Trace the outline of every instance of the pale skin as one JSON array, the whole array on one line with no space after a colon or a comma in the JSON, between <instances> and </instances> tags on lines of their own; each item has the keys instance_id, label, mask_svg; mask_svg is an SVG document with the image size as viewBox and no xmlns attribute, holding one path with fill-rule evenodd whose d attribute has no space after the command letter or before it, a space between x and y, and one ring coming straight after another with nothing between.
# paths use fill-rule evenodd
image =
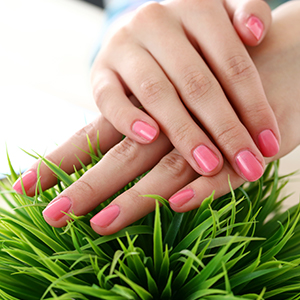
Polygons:
<instances>
[{"instance_id":1,"label":"pale skin","mask_svg":"<svg viewBox=\"0 0 300 300\"><path fill-rule=\"evenodd\" d=\"M234 188L239 186L245 181L236 172L230 163L225 160L221 171L213 176L200 176L179 152L173 148L166 135L161 133L153 143L146 145L127 138L120 143L120 134L102 115L97 120L72 137L48 156L50 160L57 164L64 158L62 167L66 172L71 173L74 165L79 168L75 154L87 165L90 160L89 156L74 147L74 144L88 151L86 140L86 133L90 136L92 143L96 144L96 132L99 131L101 150L108 153L95 167L90 170L80 179L56 198L48 208L48 212L56 210L55 218L50 217L45 209L44 214L45 220L51 225L57 227L65 226L67 218L58 208L57 204L62 199L67 199L70 205L65 211L71 211L78 215L86 214L138 175L153 167L152 171L135 186L117 198L109 205L109 209L101 212L90 221L94 230L100 234L105 235L114 233L142 217L154 209L154 200L147 198L143 198L139 195L152 194L157 194L169 200L171 206L175 211L182 212L188 211L199 206L205 197L209 196L215 189L215 198L229 192L228 175ZM260 46L248 50L259 73L269 103L276 117L282 137L282 143L279 151L274 157L266 159L266 163L284 156L300 144L300 136L298 131L300 120L300 103L299 99L300 89L299 81L300 73L300 23L298 18L300 11L300 1L293 1L282 6L273 13L274 20L270 31ZM48 168L42 164L40 172L42 188L46 189L56 184L56 179ZM179 191L192 191L192 197L176 197ZM38 161L26 174L35 173L38 165ZM34 186L27 188L27 194L34 195ZM190 196L189 192L185 193Z\"/></svg>"},{"instance_id":2,"label":"pale skin","mask_svg":"<svg viewBox=\"0 0 300 300\"><path fill-rule=\"evenodd\" d=\"M254 46L262 41L271 23L270 9L264 1L258 0L172 0L159 3L151 2L124 16L114 23L107 35L92 69L92 86L96 103L103 116L120 132L138 142L148 144L156 140L161 130L197 173L207 176L216 175L222 168L224 157L242 178L249 181L255 181L262 175L264 167L264 157L274 156L279 151L280 135L276 119L266 97L257 71L243 44ZM146 112L138 108L142 106Z\"/></svg>"}]
</instances>

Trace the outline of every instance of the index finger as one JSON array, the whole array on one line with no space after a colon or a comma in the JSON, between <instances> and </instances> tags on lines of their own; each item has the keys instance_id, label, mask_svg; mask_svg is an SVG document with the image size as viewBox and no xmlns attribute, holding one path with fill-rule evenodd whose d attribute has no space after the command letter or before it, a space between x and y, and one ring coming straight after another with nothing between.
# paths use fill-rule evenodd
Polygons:
<instances>
[{"instance_id":1,"label":"index finger","mask_svg":"<svg viewBox=\"0 0 300 300\"><path fill-rule=\"evenodd\" d=\"M61 167L62 170L69 174L74 173L74 167L78 170L82 168L80 161L85 165L88 165L91 161L91 157L88 153L90 152L89 144L87 138L88 137L95 152L96 150L98 136L100 149L103 154L107 152L107 151L121 140L122 135L101 115L94 120L94 121L78 131L65 142L50 153L45 156L46 159ZM43 191L53 186L57 183L57 179L55 175L47 166L46 164L38 160L22 175L22 181L20 179L15 182L13 186L14 190L19 193L23 194L22 183L28 196L33 196L35 193L38 174ZM38 172L38 167L39 169L39 175Z\"/></svg>"}]
</instances>

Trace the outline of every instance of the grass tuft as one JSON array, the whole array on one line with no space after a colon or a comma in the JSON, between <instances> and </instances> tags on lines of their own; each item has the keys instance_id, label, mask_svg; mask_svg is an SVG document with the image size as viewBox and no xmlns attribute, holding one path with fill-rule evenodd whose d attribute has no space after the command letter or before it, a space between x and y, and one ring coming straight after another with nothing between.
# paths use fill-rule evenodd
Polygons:
<instances>
[{"instance_id":1,"label":"grass tuft","mask_svg":"<svg viewBox=\"0 0 300 300\"><path fill-rule=\"evenodd\" d=\"M204 299L208 300L269 299L300 299L300 205L294 206L285 212L281 211L283 202L280 196L280 192L287 182L287 176L278 176L278 161L269 165L263 177L256 182L245 185L216 200L213 195L203 201L202 205L196 210L181 214L172 211L166 200L154 195L144 195L157 199L155 211L132 225L111 236L99 236L89 227L89 219L101 209L103 204L86 216L77 217L71 214L72 219L65 228L51 228L42 217L42 210L56 195L74 182L102 158L98 143L96 151L91 148L92 164L77 171L72 175L67 174L44 158L39 156L58 177L58 185L44 192L40 191L33 197L15 194L11 186L17 179L16 173L12 168L8 155L8 161L12 175L8 177L8 184L1 183L0 197L10 206L8 210L0 208L0 298L6 300L28 300L43 299L47 300L94 299L116 300L123 299L143 300L158 299L189 300ZM118 195L136 183L138 178L105 202L107 204Z\"/></svg>"}]
</instances>

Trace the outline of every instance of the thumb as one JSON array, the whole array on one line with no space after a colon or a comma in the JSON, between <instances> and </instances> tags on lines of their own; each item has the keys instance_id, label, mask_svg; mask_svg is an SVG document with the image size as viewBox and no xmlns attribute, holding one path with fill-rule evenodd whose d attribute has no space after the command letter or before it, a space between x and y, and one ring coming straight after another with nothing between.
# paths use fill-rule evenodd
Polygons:
<instances>
[{"instance_id":1,"label":"thumb","mask_svg":"<svg viewBox=\"0 0 300 300\"><path fill-rule=\"evenodd\" d=\"M271 9L265 1L259 0L225 0L224 4L227 11L232 20L232 23L244 44L251 46L255 46L259 44L264 38L270 27L272 20Z\"/></svg>"}]
</instances>

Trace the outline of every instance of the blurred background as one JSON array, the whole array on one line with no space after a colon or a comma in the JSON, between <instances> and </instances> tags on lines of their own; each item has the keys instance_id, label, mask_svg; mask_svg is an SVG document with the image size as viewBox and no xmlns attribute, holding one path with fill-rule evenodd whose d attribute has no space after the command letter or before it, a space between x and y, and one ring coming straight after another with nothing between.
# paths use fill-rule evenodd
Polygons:
<instances>
[{"instance_id":1,"label":"blurred background","mask_svg":"<svg viewBox=\"0 0 300 300\"><path fill-rule=\"evenodd\" d=\"M104 14L101 8L102 1L93 0L87 1L74 0L0 0L0 150L0 177L9 172L6 156L6 146L10 155L15 170L25 171L34 161L19 148L29 151L34 150L40 154L45 154L65 140L76 131L92 120L97 114L97 109L92 98L89 79L91 63L98 45L104 20ZM280 172L284 174L298 170L300 166L300 152L299 148L282 160ZM300 191L299 176L295 176L286 189L286 193L294 192L291 202L298 202ZM281 2L280 0L268 1L273 8Z\"/></svg>"}]
</instances>

